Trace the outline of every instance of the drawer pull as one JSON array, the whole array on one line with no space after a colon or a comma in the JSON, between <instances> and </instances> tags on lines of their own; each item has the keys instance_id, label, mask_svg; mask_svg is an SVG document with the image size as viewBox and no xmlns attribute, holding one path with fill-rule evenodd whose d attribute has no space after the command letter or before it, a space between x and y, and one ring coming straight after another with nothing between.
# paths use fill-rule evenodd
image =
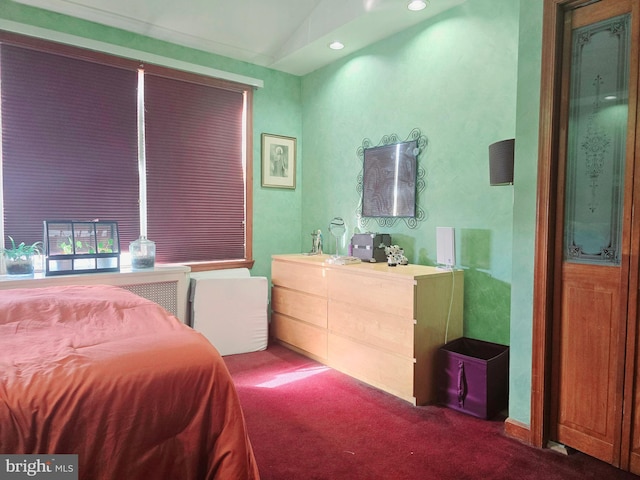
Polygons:
<instances>
[{"instance_id":1,"label":"drawer pull","mask_svg":"<svg viewBox=\"0 0 640 480\"><path fill-rule=\"evenodd\" d=\"M465 399L467 395L467 385L464 367L464 361L458 361L458 403L459 407L463 408Z\"/></svg>"}]
</instances>

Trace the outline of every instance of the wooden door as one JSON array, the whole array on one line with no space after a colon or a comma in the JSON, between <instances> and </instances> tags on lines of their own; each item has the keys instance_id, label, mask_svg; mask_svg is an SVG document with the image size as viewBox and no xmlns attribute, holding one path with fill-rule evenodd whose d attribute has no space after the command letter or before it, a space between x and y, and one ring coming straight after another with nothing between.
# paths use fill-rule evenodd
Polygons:
<instances>
[{"instance_id":1,"label":"wooden door","mask_svg":"<svg viewBox=\"0 0 640 480\"><path fill-rule=\"evenodd\" d=\"M629 419L625 419L623 433L622 458L622 468L627 469L637 475L640 475L640 368L638 368L640 361L639 352L637 348L638 340L634 334L636 349L636 353L633 357L633 361L628 362L633 372L629 372L629 377L633 378L634 382L632 390L632 408L629 409ZM636 325L636 333L638 330Z\"/></svg>"},{"instance_id":2,"label":"wooden door","mask_svg":"<svg viewBox=\"0 0 640 480\"><path fill-rule=\"evenodd\" d=\"M629 289L637 275L637 251L632 256L632 228L638 63L638 0L604 0L570 11L565 17L562 81L562 96L556 224L555 291L553 321L552 409L550 432L551 439L615 465L625 462L622 450L623 415L627 328L636 323L634 306L637 299L637 290Z\"/></svg>"}]
</instances>

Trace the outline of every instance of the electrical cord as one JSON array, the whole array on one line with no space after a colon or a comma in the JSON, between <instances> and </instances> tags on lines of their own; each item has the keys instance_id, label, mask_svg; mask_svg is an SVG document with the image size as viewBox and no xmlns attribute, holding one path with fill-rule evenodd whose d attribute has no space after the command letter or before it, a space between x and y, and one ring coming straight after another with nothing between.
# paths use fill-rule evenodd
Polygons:
<instances>
[{"instance_id":1,"label":"electrical cord","mask_svg":"<svg viewBox=\"0 0 640 480\"><path fill-rule=\"evenodd\" d=\"M446 269L451 272L452 284L451 291L450 300L445 330L445 337L444 342L446 346L448 339L448 333L451 316L453 302L455 286L455 279L454 268L455 267L451 266Z\"/></svg>"}]
</instances>

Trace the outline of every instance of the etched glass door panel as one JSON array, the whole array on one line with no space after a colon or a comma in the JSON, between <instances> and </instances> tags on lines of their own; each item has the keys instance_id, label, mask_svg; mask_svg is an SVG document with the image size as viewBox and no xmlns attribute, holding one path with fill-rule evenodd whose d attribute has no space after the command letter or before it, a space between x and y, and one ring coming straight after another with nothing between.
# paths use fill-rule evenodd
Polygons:
<instances>
[{"instance_id":1,"label":"etched glass door panel","mask_svg":"<svg viewBox=\"0 0 640 480\"><path fill-rule=\"evenodd\" d=\"M565 262L611 265L620 265L625 161L625 151L628 105L629 50L629 15L624 15L573 30L572 47L566 177L564 257Z\"/></svg>"}]
</instances>

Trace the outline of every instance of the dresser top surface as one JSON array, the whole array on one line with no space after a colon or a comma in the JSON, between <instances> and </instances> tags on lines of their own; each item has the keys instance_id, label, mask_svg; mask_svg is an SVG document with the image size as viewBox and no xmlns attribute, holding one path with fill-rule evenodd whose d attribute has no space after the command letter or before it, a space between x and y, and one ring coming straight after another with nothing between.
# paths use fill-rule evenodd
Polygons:
<instances>
[{"instance_id":1,"label":"dresser top surface","mask_svg":"<svg viewBox=\"0 0 640 480\"><path fill-rule=\"evenodd\" d=\"M296 263L315 266L330 269L340 270L348 273L361 274L383 274L389 276L396 276L400 278L417 278L447 275L451 275L451 270L437 267L412 264L406 265L390 266L382 262L363 262L346 265L337 265L326 262L332 257L329 255L282 254L272 256L273 261L280 261ZM462 270L455 270L456 274L458 272L462 273Z\"/></svg>"}]
</instances>

